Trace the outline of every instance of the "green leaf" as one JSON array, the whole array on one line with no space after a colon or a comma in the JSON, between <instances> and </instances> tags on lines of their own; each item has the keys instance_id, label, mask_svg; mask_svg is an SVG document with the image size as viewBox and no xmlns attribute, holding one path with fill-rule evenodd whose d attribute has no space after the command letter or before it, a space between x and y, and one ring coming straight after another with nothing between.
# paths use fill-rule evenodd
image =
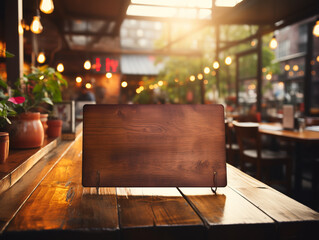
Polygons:
<instances>
[{"instance_id":1,"label":"green leaf","mask_svg":"<svg viewBox=\"0 0 319 240\"><path fill-rule=\"evenodd\" d=\"M50 105L53 105L53 103L51 99L49 98L42 98L42 101Z\"/></svg>"},{"instance_id":2,"label":"green leaf","mask_svg":"<svg viewBox=\"0 0 319 240\"><path fill-rule=\"evenodd\" d=\"M13 58L15 55L9 52L5 51L5 54L7 58Z\"/></svg>"},{"instance_id":3,"label":"green leaf","mask_svg":"<svg viewBox=\"0 0 319 240\"><path fill-rule=\"evenodd\" d=\"M7 83L5 82L1 79L0 80L0 86L6 89L7 89Z\"/></svg>"}]
</instances>

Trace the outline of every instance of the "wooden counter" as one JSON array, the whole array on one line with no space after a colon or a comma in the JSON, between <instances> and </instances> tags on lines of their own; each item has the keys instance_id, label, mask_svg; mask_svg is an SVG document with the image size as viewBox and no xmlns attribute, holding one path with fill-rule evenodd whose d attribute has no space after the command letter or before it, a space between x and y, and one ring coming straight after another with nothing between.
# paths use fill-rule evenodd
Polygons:
<instances>
[{"instance_id":1,"label":"wooden counter","mask_svg":"<svg viewBox=\"0 0 319 240\"><path fill-rule=\"evenodd\" d=\"M213 194L210 188L98 188L86 188L81 185L82 139L80 134L73 143L62 143L55 149L55 153L41 160L11 188L0 195L0 238L9 239L19 238L36 239L132 239L205 239L310 239L312 235L319 236L319 214L311 209L286 196L229 165L227 167L228 187L217 189L217 195Z\"/></svg>"}]
</instances>

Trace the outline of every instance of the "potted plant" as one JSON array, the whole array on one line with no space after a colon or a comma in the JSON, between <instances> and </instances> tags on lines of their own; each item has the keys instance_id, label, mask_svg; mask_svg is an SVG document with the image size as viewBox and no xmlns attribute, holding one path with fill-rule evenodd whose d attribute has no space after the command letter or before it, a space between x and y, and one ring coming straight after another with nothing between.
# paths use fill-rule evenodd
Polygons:
<instances>
[{"instance_id":1,"label":"potted plant","mask_svg":"<svg viewBox=\"0 0 319 240\"><path fill-rule=\"evenodd\" d=\"M66 86L67 82L62 78L61 74L55 71L54 69L47 66L41 66L43 67L33 68L32 73L25 75L16 82L16 88L14 91L14 96L22 96L26 99L23 103L18 105L15 109L17 111L18 115L12 119L12 125L11 129L12 137L10 137L10 144L14 148L33 148L42 146L44 139L44 128L40 120L40 111L45 112L50 112L49 106L52 106L54 102L62 101L62 97L61 90L62 86Z\"/></svg>"},{"instance_id":2,"label":"potted plant","mask_svg":"<svg viewBox=\"0 0 319 240\"><path fill-rule=\"evenodd\" d=\"M0 91L0 144L0 164L5 163L8 157L9 153L9 133L4 130L6 125L11 123L9 117L15 116L16 112L13 108L14 103L15 104L20 104L24 102L24 97L13 97L9 98L9 96L5 95L3 89L7 90L7 85L0 76L0 85L2 89Z\"/></svg>"}]
</instances>

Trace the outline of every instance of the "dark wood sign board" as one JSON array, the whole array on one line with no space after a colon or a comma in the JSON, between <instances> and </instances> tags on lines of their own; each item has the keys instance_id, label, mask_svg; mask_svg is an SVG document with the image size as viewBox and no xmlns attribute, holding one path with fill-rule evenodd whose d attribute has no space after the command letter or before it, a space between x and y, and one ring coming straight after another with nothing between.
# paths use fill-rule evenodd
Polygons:
<instances>
[{"instance_id":1,"label":"dark wood sign board","mask_svg":"<svg viewBox=\"0 0 319 240\"><path fill-rule=\"evenodd\" d=\"M83 113L83 151L82 174L82 185L88 187L200 187L222 187L226 186L225 136L224 109L222 105L85 105Z\"/></svg>"}]
</instances>

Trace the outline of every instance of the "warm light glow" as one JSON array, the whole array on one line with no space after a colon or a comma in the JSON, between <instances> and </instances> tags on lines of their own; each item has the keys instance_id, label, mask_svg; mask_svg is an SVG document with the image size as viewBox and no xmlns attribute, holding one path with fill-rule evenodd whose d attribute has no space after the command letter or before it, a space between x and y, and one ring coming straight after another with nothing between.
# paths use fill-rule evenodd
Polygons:
<instances>
[{"instance_id":1,"label":"warm light glow","mask_svg":"<svg viewBox=\"0 0 319 240\"><path fill-rule=\"evenodd\" d=\"M203 79L203 74L199 73L197 76L198 79L201 80Z\"/></svg>"},{"instance_id":2,"label":"warm light glow","mask_svg":"<svg viewBox=\"0 0 319 240\"><path fill-rule=\"evenodd\" d=\"M22 23L19 23L18 27L18 31L19 35L23 35L24 31Z\"/></svg>"},{"instance_id":3,"label":"warm light glow","mask_svg":"<svg viewBox=\"0 0 319 240\"><path fill-rule=\"evenodd\" d=\"M63 72L64 70L64 65L61 63L60 62L57 66L57 71L59 72Z\"/></svg>"},{"instance_id":4,"label":"warm light glow","mask_svg":"<svg viewBox=\"0 0 319 240\"><path fill-rule=\"evenodd\" d=\"M204 82L205 85L208 84L208 80L205 79Z\"/></svg>"},{"instance_id":5,"label":"warm light glow","mask_svg":"<svg viewBox=\"0 0 319 240\"><path fill-rule=\"evenodd\" d=\"M230 65L232 62L232 60L230 56L227 56L225 60L225 64L228 65Z\"/></svg>"},{"instance_id":6,"label":"warm light glow","mask_svg":"<svg viewBox=\"0 0 319 240\"><path fill-rule=\"evenodd\" d=\"M48 14L52 13L54 9L53 0L41 0L40 5L40 10L44 13Z\"/></svg>"},{"instance_id":7,"label":"warm light glow","mask_svg":"<svg viewBox=\"0 0 319 240\"><path fill-rule=\"evenodd\" d=\"M216 71L212 71L212 76L216 76Z\"/></svg>"},{"instance_id":8,"label":"warm light glow","mask_svg":"<svg viewBox=\"0 0 319 240\"><path fill-rule=\"evenodd\" d=\"M81 83L82 82L82 78L78 76L77 78L76 76L76 81L77 83Z\"/></svg>"},{"instance_id":9,"label":"warm light glow","mask_svg":"<svg viewBox=\"0 0 319 240\"><path fill-rule=\"evenodd\" d=\"M266 76L267 81L268 80L271 80L272 78L272 74L270 73L269 72Z\"/></svg>"},{"instance_id":10,"label":"warm light glow","mask_svg":"<svg viewBox=\"0 0 319 240\"><path fill-rule=\"evenodd\" d=\"M149 89L153 90L154 88L154 86L153 85L149 85Z\"/></svg>"},{"instance_id":11,"label":"warm light glow","mask_svg":"<svg viewBox=\"0 0 319 240\"><path fill-rule=\"evenodd\" d=\"M40 52L37 58L37 61L40 63L44 63L46 59L46 58L43 52Z\"/></svg>"},{"instance_id":12,"label":"warm light glow","mask_svg":"<svg viewBox=\"0 0 319 240\"><path fill-rule=\"evenodd\" d=\"M299 70L299 66L298 65L294 65L293 67L293 71L298 71Z\"/></svg>"},{"instance_id":13,"label":"warm light glow","mask_svg":"<svg viewBox=\"0 0 319 240\"><path fill-rule=\"evenodd\" d=\"M291 71L290 70L288 74L289 76L290 77L291 77L295 74Z\"/></svg>"},{"instance_id":14,"label":"warm light glow","mask_svg":"<svg viewBox=\"0 0 319 240\"><path fill-rule=\"evenodd\" d=\"M204 69L204 73L207 74L209 74L210 70L210 68L209 67L205 67Z\"/></svg>"},{"instance_id":15,"label":"warm light glow","mask_svg":"<svg viewBox=\"0 0 319 240\"><path fill-rule=\"evenodd\" d=\"M190 7L207 8L211 8L212 6L212 1L210 0L160 0L162 1L154 0L131 0L131 3L134 4L150 5L161 6L181 7ZM230 0L225 0L228 1Z\"/></svg>"},{"instance_id":16,"label":"warm light glow","mask_svg":"<svg viewBox=\"0 0 319 240\"><path fill-rule=\"evenodd\" d=\"M45 79L44 78L44 75L42 75L38 78L41 80Z\"/></svg>"},{"instance_id":17,"label":"warm light glow","mask_svg":"<svg viewBox=\"0 0 319 240\"><path fill-rule=\"evenodd\" d=\"M269 47L272 49L276 49L278 45L278 43L276 39L276 36L274 35L271 40L269 44Z\"/></svg>"},{"instance_id":18,"label":"warm light glow","mask_svg":"<svg viewBox=\"0 0 319 240\"><path fill-rule=\"evenodd\" d=\"M190 80L191 82L195 81L195 76L193 75L190 76Z\"/></svg>"},{"instance_id":19,"label":"warm light glow","mask_svg":"<svg viewBox=\"0 0 319 240\"><path fill-rule=\"evenodd\" d=\"M280 89L283 89L284 87L284 83L283 82L279 82L278 85Z\"/></svg>"},{"instance_id":20,"label":"warm light glow","mask_svg":"<svg viewBox=\"0 0 319 240\"><path fill-rule=\"evenodd\" d=\"M288 64L286 64L284 68L286 70L284 71L289 71L290 69L290 65Z\"/></svg>"},{"instance_id":21,"label":"warm light glow","mask_svg":"<svg viewBox=\"0 0 319 240\"><path fill-rule=\"evenodd\" d=\"M214 69L218 69L219 67L219 62L218 61L214 61L213 66Z\"/></svg>"},{"instance_id":22,"label":"warm light glow","mask_svg":"<svg viewBox=\"0 0 319 240\"><path fill-rule=\"evenodd\" d=\"M256 40L252 40L251 42L251 46L254 47L256 44Z\"/></svg>"},{"instance_id":23,"label":"warm light glow","mask_svg":"<svg viewBox=\"0 0 319 240\"><path fill-rule=\"evenodd\" d=\"M159 82L158 80L158 85L161 86L163 86L163 81L161 79Z\"/></svg>"},{"instance_id":24,"label":"warm light glow","mask_svg":"<svg viewBox=\"0 0 319 240\"><path fill-rule=\"evenodd\" d=\"M91 89L92 88L92 84L90 83L86 83L85 86L87 89Z\"/></svg>"},{"instance_id":25,"label":"warm light glow","mask_svg":"<svg viewBox=\"0 0 319 240\"><path fill-rule=\"evenodd\" d=\"M313 35L317 37L319 37L319 20L315 22L317 23L316 24L313 29Z\"/></svg>"},{"instance_id":26,"label":"warm light glow","mask_svg":"<svg viewBox=\"0 0 319 240\"><path fill-rule=\"evenodd\" d=\"M154 0L133 0L129 6L126 13L128 15L139 16L162 17L171 17L190 18L194 19L195 18L206 19L211 17L212 0L187 0L189 1L183 0L160 0L162 1Z\"/></svg>"},{"instance_id":27,"label":"warm light glow","mask_svg":"<svg viewBox=\"0 0 319 240\"><path fill-rule=\"evenodd\" d=\"M111 77L112 79L112 73L108 72L107 74L106 72L106 78L110 79Z\"/></svg>"},{"instance_id":28,"label":"warm light glow","mask_svg":"<svg viewBox=\"0 0 319 240\"><path fill-rule=\"evenodd\" d=\"M175 78L174 80L176 83L179 82L178 78Z\"/></svg>"},{"instance_id":29,"label":"warm light glow","mask_svg":"<svg viewBox=\"0 0 319 240\"><path fill-rule=\"evenodd\" d=\"M42 32L43 28L43 27L40 21L40 17L39 16L35 16L34 15L33 20L30 27L32 32L36 34L38 34Z\"/></svg>"},{"instance_id":30,"label":"warm light glow","mask_svg":"<svg viewBox=\"0 0 319 240\"><path fill-rule=\"evenodd\" d=\"M128 84L126 81L123 81L121 84L122 87L125 88L129 85Z\"/></svg>"},{"instance_id":31,"label":"warm light glow","mask_svg":"<svg viewBox=\"0 0 319 240\"><path fill-rule=\"evenodd\" d=\"M316 61L319 62L319 56L317 56Z\"/></svg>"},{"instance_id":32,"label":"warm light glow","mask_svg":"<svg viewBox=\"0 0 319 240\"><path fill-rule=\"evenodd\" d=\"M86 60L84 64L84 69L89 70L91 69L91 62L88 60Z\"/></svg>"},{"instance_id":33,"label":"warm light glow","mask_svg":"<svg viewBox=\"0 0 319 240\"><path fill-rule=\"evenodd\" d=\"M250 84L248 87L249 90L254 90L256 88L255 84Z\"/></svg>"},{"instance_id":34,"label":"warm light glow","mask_svg":"<svg viewBox=\"0 0 319 240\"><path fill-rule=\"evenodd\" d=\"M268 70L265 68L266 67L262 68L262 72L264 73Z\"/></svg>"},{"instance_id":35,"label":"warm light glow","mask_svg":"<svg viewBox=\"0 0 319 240\"><path fill-rule=\"evenodd\" d=\"M242 1L243 0L216 0L215 3L216 6L221 7L233 7Z\"/></svg>"}]
</instances>

